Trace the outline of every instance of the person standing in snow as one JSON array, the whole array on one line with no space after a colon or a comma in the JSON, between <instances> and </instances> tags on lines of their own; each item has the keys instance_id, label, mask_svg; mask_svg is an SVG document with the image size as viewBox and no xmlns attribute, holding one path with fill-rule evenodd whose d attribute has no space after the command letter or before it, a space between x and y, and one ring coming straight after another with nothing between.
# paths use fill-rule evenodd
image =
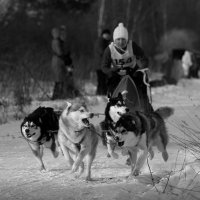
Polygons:
<instances>
[{"instance_id":1,"label":"person standing in snow","mask_svg":"<svg viewBox=\"0 0 200 200\"><path fill-rule=\"evenodd\" d=\"M65 64L64 57L65 55L62 44L62 40L60 38L60 29L58 28L53 28L52 31L52 40L51 44L53 56L52 54L52 60L51 64L53 72L54 80L55 83L52 98L52 100L54 100L62 97L63 93L64 84L66 71L65 68Z\"/></svg>"},{"instance_id":2,"label":"person standing in snow","mask_svg":"<svg viewBox=\"0 0 200 200\"><path fill-rule=\"evenodd\" d=\"M110 44L111 40L111 33L109 29L104 29L101 34L101 35L97 40L95 46L95 64L97 68L96 72L97 76L97 87L96 94L99 95L106 95L107 91L107 86L106 88L107 80L107 75L102 71L101 66L101 62L104 51L106 47Z\"/></svg>"}]
</instances>

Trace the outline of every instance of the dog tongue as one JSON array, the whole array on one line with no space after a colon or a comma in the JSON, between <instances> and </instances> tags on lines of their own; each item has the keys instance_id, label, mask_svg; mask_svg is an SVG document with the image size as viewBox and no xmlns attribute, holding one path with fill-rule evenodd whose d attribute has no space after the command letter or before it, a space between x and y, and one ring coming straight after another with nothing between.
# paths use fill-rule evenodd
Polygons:
<instances>
[{"instance_id":1,"label":"dog tongue","mask_svg":"<svg viewBox=\"0 0 200 200\"><path fill-rule=\"evenodd\" d=\"M34 134L27 134L28 139L29 138L35 135L37 133L32 133Z\"/></svg>"}]
</instances>

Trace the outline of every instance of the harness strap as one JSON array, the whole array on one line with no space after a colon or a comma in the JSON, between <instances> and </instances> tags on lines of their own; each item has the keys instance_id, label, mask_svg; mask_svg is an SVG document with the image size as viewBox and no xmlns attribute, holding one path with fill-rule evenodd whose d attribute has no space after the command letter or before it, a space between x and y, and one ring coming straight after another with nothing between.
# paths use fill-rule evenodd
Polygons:
<instances>
[{"instance_id":1,"label":"harness strap","mask_svg":"<svg viewBox=\"0 0 200 200\"><path fill-rule=\"evenodd\" d=\"M143 73L143 80L144 84L148 87L150 87L150 84L146 81L147 77L146 71L150 70L148 68L144 68L144 69L137 70Z\"/></svg>"},{"instance_id":2,"label":"harness strap","mask_svg":"<svg viewBox=\"0 0 200 200\"><path fill-rule=\"evenodd\" d=\"M81 140L82 141L80 141L77 143L75 143L68 138L68 140L69 140L79 148L80 151L80 146L83 141L84 141L86 134L85 134ZM85 127L82 129L74 132L80 132L84 130L86 128L90 129L90 127Z\"/></svg>"}]
</instances>

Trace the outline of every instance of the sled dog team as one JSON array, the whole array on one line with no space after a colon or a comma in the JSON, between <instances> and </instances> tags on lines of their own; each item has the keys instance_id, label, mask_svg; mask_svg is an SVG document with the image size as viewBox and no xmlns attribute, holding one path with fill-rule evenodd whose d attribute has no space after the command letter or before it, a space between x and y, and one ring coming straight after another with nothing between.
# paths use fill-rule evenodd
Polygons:
<instances>
[{"instance_id":1,"label":"sled dog team","mask_svg":"<svg viewBox=\"0 0 200 200\"><path fill-rule=\"evenodd\" d=\"M130 165L131 171L130 176L135 176L139 175L144 164L149 154L151 160L154 157L153 146L156 146L161 153L164 161L168 160L167 146L168 142L168 136L164 120L173 114L173 109L169 107L162 107L150 113L146 113L138 111L134 112L129 112L129 108L126 106L123 95L121 93L115 98L111 97L108 101L105 110L105 120L100 124L102 130L100 134L90 122L90 119L96 115L89 111L85 103L81 102L67 103L66 108L61 112L53 110L53 108L45 107L40 107L38 108L26 117L24 119L21 125L21 134L27 142L40 165L40 170L46 170L42 159L44 147L49 148L55 158L59 155L59 149L70 166L72 172L77 172L77 178L84 172L84 168L86 169L86 180L91 180L91 167L96 154L99 136L106 147L107 145L108 157L118 158L119 156L115 151L115 147L120 147L122 156L128 156L127 164ZM86 166L84 167L84 160L86 162ZM138 154L139 149L142 153Z\"/></svg>"}]
</instances>

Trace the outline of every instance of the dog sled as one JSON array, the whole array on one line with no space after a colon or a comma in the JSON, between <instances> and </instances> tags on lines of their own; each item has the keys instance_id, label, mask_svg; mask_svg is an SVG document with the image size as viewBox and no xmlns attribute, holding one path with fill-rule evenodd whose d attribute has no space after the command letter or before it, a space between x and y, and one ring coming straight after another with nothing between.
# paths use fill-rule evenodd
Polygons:
<instances>
[{"instance_id":1,"label":"dog sled","mask_svg":"<svg viewBox=\"0 0 200 200\"><path fill-rule=\"evenodd\" d=\"M152 107L149 101L148 95L145 95L142 93L143 92L138 90L134 81L130 76L131 75L125 75L121 80L118 85L114 91L112 95L112 97L117 97L119 93L123 93L122 94L125 100L127 106L131 112L138 111L142 111L147 113L151 111L152 109ZM148 83L145 82L145 71L143 74L143 81L147 88L147 91L150 90Z\"/></svg>"}]
</instances>

